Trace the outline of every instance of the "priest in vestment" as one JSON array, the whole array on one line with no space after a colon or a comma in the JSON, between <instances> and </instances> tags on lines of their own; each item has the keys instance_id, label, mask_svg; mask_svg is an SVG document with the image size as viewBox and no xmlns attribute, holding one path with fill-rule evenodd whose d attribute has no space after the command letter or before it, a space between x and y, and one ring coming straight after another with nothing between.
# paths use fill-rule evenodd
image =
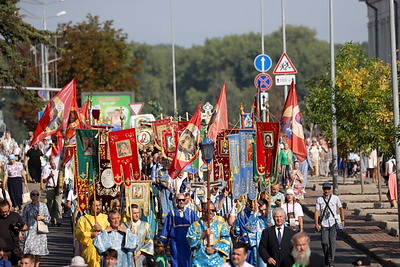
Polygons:
<instances>
[{"instance_id":1,"label":"priest in vestment","mask_svg":"<svg viewBox=\"0 0 400 267\"><path fill-rule=\"evenodd\" d=\"M209 202L209 211L203 213L203 217L190 225L186 237L192 250L192 267L218 267L222 265L230 255L231 243L228 226L223 217L215 215L215 205ZM207 228L207 218L210 223L210 229ZM206 203L202 210L207 210ZM207 247L208 239L210 240L210 245Z\"/></svg>"},{"instance_id":2,"label":"priest in vestment","mask_svg":"<svg viewBox=\"0 0 400 267\"><path fill-rule=\"evenodd\" d=\"M247 224L252 213L253 203L252 205L252 200L248 199L246 203L246 206L242 211L238 213L234 226L234 237L238 238L239 241L245 243L249 246L249 242L248 229L246 228L246 224ZM246 261L251 264L253 265L256 263L252 260L254 259L253 252L250 248L248 251L248 255Z\"/></svg>"},{"instance_id":3,"label":"priest in vestment","mask_svg":"<svg viewBox=\"0 0 400 267\"><path fill-rule=\"evenodd\" d=\"M170 240L170 253L172 266L185 267L191 267L191 253L189 245L186 239L186 236L189 226L198 219L195 211L185 207L185 198L184 194L178 194L176 198L176 209L172 209L168 214L165 220L161 235L160 236L160 241L167 245L168 245L168 240Z\"/></svg>"},{"instance_id":4,"label":"priest in vestment","mask_svg":"<svg viewBox=\"0 0 400 267\"><path fill-rule=\"evenodd\" d=\"M149 223L140 220L140 210L137 204L131 204L132 219L123 223L124 226L132 231L133 234L137 235L137 245L134 249L134 251L128 251L128 257L133 258L133 265L129 266L139 267L143 266L143 262L146 257L154 254L154 247L153 240L151 236L151 231Z\"/></svg>"},{"instance_id":5,"label":"priest in vestment","mask_svg":"<svg viewBox=\"0 0 400 267\"><path fill-rule=\"evenodd\" d=\"M101 230L105 229L109 226L108 219L106 214L101 213L101 202L97 200L96 202L92 197L89 201L89 206L91 213L80 217L75 228L75 237L82 245L83 249L82 256L89 267L100 267L100 257L97 252L93 244L93 239L99 234ZM97 216L94 215L97 214Z\"/></svg>"},{"instance_id":6,"label":"priest in vestment","mask_svg":"<svg viewBox=\"0 0 400 267\"><path fill-rule=\"evenodd\" d=\"M118 262L113 266L120 267L133 266L133 257L128 258L128 253L133 251L137 246L137 236L123 226L120 225L121 221L121 216L119 212L115 210L109 212L108 219L110 226L103 230L94 238L93 243L101 257L105 251L111 248L116 250L118 253ZM101 266L104 267L106 266L104 258L102 256L102 262Z\"/></svg>"}]
</instances>

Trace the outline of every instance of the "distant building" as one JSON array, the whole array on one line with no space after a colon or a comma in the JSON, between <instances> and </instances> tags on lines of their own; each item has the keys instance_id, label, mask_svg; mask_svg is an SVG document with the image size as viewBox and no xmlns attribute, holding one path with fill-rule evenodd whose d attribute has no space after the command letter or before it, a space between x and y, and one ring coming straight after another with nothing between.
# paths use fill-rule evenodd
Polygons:
<instances>
[{"instance_id":1,"label":"distant building","mask_svg":"<svg viewBox=\"0 0 400 267\"><path fill-rule=\"evenodd\" d=\"M361 2L365 2L368 8L368 57L378 57L387 63L391 63L391 52L390 25L389 0L358 0ZM400 12L398 0L394 0L395 16L396 40L396 48L400 47L399 42L399 16Z\"/></svg>"}]
</instances>

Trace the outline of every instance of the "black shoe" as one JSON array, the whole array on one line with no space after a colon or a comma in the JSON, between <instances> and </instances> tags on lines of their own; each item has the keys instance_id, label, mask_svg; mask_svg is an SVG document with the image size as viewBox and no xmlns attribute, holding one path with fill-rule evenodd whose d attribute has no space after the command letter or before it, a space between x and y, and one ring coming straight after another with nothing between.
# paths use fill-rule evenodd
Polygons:
<instances>
[{"instance_id":1,"label":"black shoe","mask_svg":"<svg viewBox=\"0 0 400 267\"><path fill-rule=\"evenodd\" d=\"M60 222L56 224L57 227L61 227L62 226L62 222L61 224Z\"/></svg>"}]
</instances>

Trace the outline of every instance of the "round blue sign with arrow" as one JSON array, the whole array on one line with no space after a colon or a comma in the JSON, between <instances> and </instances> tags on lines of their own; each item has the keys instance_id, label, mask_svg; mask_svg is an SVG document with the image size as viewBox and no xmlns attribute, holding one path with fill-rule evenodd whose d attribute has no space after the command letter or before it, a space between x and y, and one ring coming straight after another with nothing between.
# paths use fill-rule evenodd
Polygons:
<instances>
[{"instance_id":1,"label":"round blue sign with arrow","mask_svg":"<svg viewBox=\"0 0 400 267\"><path fill-rule=\"evenodd\" d=\"M254 67L260 72L264 72L268 71L271 67L272 66L272 62L271 58L267 55L263 54L259 54L254 60Z\"/></svg>"},{"instance_id":2,"label":"round blue sign with arrow","mask_svg":"<svg viewBox=\"0 0 400 267\"><path fill-rule=\"evenodd\" d=\"M257 75L254 80L255 87L258 88L262 91L266 91L270 89L273 83L272 77L268 74L265 73L261 73Z\"/></svg>"}]
</instances>

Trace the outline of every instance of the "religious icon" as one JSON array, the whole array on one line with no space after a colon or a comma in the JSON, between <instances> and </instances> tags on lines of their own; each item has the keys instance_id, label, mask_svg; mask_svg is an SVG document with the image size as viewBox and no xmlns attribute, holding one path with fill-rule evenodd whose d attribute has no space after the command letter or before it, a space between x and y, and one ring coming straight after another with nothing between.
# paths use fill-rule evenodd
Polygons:
<instances>
[{"instance_id":1,"label":"religious icon","mask_svg":"<svg viewBox=\"0 0 400 267\"><path fill-rule=\"evenodd\" d=\"M264 143L264 147L267 149L272 149L274 147L274 143L273 132L265 132L263 133L264 135L264 139L263 137Z\"/></svg>"},{"instance_id":2,"label":"religious icon","mask_svg":"<svg viewBox=\"0 0 400 267\"><path fill-rule=\"evenodd\" d=\"M56 131L61 125L63 117L64 111L64 103L57 97L56 97L50 102L51 104L50 115L50 121L44 131L45 133L52 132Z\"/></svg>"},{"instance_id":3,"label":"religious icon","mask_svg":"<svg viewBox=\"0 0 400 267\"><path fill-rule=\"evenodd\" d=\"M84 155L88 156L95 155L95 143L93 138L87 138L83 137L82 140L84 151Z\"/></svg>"},{"instance_id":4,"label":"religious icon","mask_svg":"<svg viewBox=\"0 0 400 267\"><path fill-rule=\"evenodd\" d=\"M166 136L167 144L168 152L174 152L176 150L175 145L174 139L172 135L168 135Z\"/></svg>"},{"instance_id":5,"label":"religious icon","mask_svg":"<svg viewBox=\"0 0 400 267\"><path fill-rule=\"evenodd\" d=\"M139 185L135 185L137 186L133 186L132 191L132 198L135 199L139 199L143 198L143 188Z\"/></svg>"},{"instance_id":6,"label":"religious icon","mask_svg":"<svg viewBox=\"0 0 400 267\"><path fill-rule=\"evenodd\" d=\"M253 140L251 139L246 139L246 161L252 161L253 159Z\"/></svg>"},{"instance_id":7,"label":"religious icon","mask_svg":"<svg viewBox=\"0 0 400 267\"><path fill-rule=\"evenodd\" d=\"M227 140L221 140L220 143L221 150L221 154L228 154L229 152L229 141Z\"/></svg>"},{"instance_id":8,"label":"religious icon","mask_svg":"<svg viewBox=\"0 0 400 267\"><path fill-rule=\"evenodd\" d=\"M132 149L131 151L130 141L128 140L124 140L116 142L117 150L117 154L118 158L120 158L130 156L132 155Z\"/></svg>"},{"instance_id":9,"label":"religious icon","mask_svg":"<svg viewBox=\"0 0 400 267\"><path fill-rule=\"evenodd\" d=\"M188 129L186 129L183 133L179 139L179 143L178 150L179 150L178 159L182 161L188 161L192 159L195 155L196 153L196 139L192 132Z\"/></svg>"}]
</instances>

